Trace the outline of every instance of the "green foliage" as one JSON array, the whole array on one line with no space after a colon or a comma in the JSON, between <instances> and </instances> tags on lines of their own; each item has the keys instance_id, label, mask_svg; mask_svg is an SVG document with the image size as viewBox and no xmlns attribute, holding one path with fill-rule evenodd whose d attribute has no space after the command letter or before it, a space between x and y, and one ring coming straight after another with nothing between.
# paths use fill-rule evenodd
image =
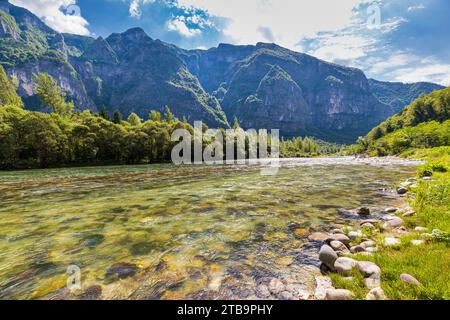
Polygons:
<instances>
[{"instance_id":1,"label":"green foliage","mask_svg":"<svg viewBox=\"0 0 450 320\"><path fill-rule=\"evenodd\" d=\"M36 92L43 104L51 108L53 112L58 114L62 116L67 116L73 110L74 106L72 101L66 103L66 95L61 89L58 85L56 81L53 77L49 75L44 73L40 73L39 75L34 75L35 82L36 88Z\"/></svg>"},{"instance_id":2,"label":"green foliage","mask_svg":"<svg viewBox=\"0 0 450 320\"><path fill-rule=\"evenodd\" d=\"M0 107L6 105L11 105L19 107L23 107L23 103L21 98L18 95L16 91L17 89L17 84L13 80L9 79L5 71L0 64Z\"/></svg>"},{"instance_id":3,"label":"green foliage","mask_svg":"<svg viewBox=\"0 0 450 320\"><path fill-rule=\"evenodd\" d=\"M127 121L130 125L135 126L140 126L142 123L142 119L135 113L131 113L128 118Z\"/></svg>"},{"instance_id":4,"label":"green foliage","mask_svg":"<svg viewBox=\"0 0 450 320\"><path fill-rule=\"evenodd\" d=\"M280 156L283 158L306 157L323 155L328 154L335 154L341 150L342 146L335 144L330 143L308 137L303 138L299 137L288 140L281 141L280 146Z\"/></svg>"},{"instance_id":5,"label":"green foliage","mask_svg":"<svg viewBox=\"0 0 450 320\"><path fill-rule=\"evenodd\" d=\"M116 110L113 115L113 123L118 124L120 124L122 121L123 116L122 115L120 112L121 111Z\"/></svg>"}]
</instances>

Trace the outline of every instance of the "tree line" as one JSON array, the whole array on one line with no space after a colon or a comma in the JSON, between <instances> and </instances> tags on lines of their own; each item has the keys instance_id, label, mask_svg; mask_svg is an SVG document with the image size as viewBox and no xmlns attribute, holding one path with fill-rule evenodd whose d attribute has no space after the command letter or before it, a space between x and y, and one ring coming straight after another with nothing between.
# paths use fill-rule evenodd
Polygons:
<instances>
[{"instance_id":1,"label":"tree line","mask_svg":"<svg viewBox=\"0 0 450 320\"><path fill-rule=\"evenodd\" d=\"M0 169L39 168L78 165L107 164L128 164L169 162L171 158L171 150L179 142L171 140L172 133L178 129L185 129L193 134L194 129L185 119L181 121L173 115L168 106L163 113L151 109L146 121L133 112L125 120L118 110L111 116L104 107L97 114L89 110L82 111L74 109L74 105L58 85L56 80L48 74L41 73L34 76L35 92L42 104L51 109L52 113L44 113L25 110L22 100L17 93L18 84L16 79L9 77L0 65ZM320 154L321 148L317 142L310 138L281 141L280 148L281 156L288 157L316 155ZM234 129L239 127L238 119L234 120ZM246 151L248 156L248 142L246 140ZM225 137L225 129L220 129ZM205 146L209 141L202 141ZM209 129L204 125L203 131Z\"/></svg>"}]
</instances>

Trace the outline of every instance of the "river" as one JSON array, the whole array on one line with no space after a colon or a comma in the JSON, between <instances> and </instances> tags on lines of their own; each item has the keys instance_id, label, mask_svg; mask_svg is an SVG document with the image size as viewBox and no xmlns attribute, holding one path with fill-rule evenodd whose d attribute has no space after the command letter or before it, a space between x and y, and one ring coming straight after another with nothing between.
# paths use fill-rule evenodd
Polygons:
<instances>
[{"instance_id":1,"label":"river","mask_svg":"<svg viewBox=\"0 0 450 320\"><path fill-rule=\"evenodd\" d=\"M376 211L396 204L401 200L391 191L399 181L414 175L416 163L397 159L318 158L314 159L284 159L277 174L269 176L262 175L258 165L230 166L191 166L155 165L58 169L0 172L0 299L65 298L89 297L89 292L104 299L242 299L259 297L256 288L266 280L276 278L306 290L311 286L311 275L318 271L317 245L306 240L311 232L329 229L344 223L337 210L367 206ZM71 295L66 288L68 266L77 266L81 272L81 284L84 295Z\"/></svg>"}]
</instances>

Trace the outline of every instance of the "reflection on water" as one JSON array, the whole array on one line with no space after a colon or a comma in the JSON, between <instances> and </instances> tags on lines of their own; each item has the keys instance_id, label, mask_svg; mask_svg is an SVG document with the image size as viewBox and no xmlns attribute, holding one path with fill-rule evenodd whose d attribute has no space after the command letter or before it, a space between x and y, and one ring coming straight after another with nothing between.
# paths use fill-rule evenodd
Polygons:
<instances>
[{"instance_id":1,"label":"reflection on water","mask_svg":"<svg viewBox=\"0 0 450 320\"><path fill-rule=\"evenodd\" d=\"M256 166L176 167L165 165L62 169L0 173L0 299L72 298L65 288L69 264L81 267L84 297L118 298L147 299L255 298L255 286L266 279L274 276L294 285L306 286L310 285L304 275L317 267L314 246L305 239L311 231L328 228L338 221L337 208L353 208L364 204L376 209L393 202L392 195L379 192L414 173L414 166L384 161L374 165L348 159L335 159L323 160L286 160L276 176L262 176Z\"/></svg>"}]
</instances>

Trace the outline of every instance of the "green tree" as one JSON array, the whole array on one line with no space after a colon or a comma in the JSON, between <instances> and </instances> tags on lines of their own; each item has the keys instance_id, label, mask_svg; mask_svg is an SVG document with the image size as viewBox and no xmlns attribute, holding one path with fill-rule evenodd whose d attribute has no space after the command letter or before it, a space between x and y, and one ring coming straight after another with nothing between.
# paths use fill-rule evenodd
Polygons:
<instances>
[{"instance_id":1,"label":"green tree","mask_svg":"<svg viewBox=\"0 0 450 320\"><path fill-rule=\"evenodd\" d=\"M116 110L113 115L113 123L118 124L120 124L122 121L123 116L122 115L120 112L121 111Z\"/></svg>"},{"instance_id":2,"label":"green tree","mask_svg":"<svg viewBox=\"0 0 450 320\"><path fill-rule=\"evenodd\" d=\"M142 119L135 113L131 113L128 118L127 120L131 125L137 127L135 126L140 126L142 123Z\"/></svg>"},{"instance_id":3,"label":"green tree","mask_svg":"<svg viewBox=\"0 0 450 320\"><path fill-rule=\"evenodd\" d=\"M99 116L102 118L106 120L110 121L110 116L105 106L104 106L100 109Z\"/></svg>"},{"instance_id":4,"label":"green tree","mask_svg":"<svg viewBox=\"0 0 450 320\"><path fill-rule=\"evenodd\" d=\"M55 79L51 76L45 73L41 73L38 75L34 74L34 78L36 87L36 92L39 97L45 106L52 108L53 112L58 114L62 116L66 116L72 112L74 105L72 101L66 103L66 95L61 89L58 85Z\"/></svg>"},{"instance_id":5,"label":"green tree","mask_svg":"<svg viewBox=\"0 0 450 320\"><path fill-rule=\"evenodd\" d=\"M9 79L3 67L0 64L0 106L10 105L22 108L23 104L22 99L18 95L16 91L18 86L18 85L13 79Z\"/></svg>"},{"instance_id":6,"label":"green tree","mask_svg":"<svg viewBox=\"0 0 450 320\"><path fill-rule=\"evenodd\" d=\"M162 121L162 117L160 112L152 110L151 109L149 119L156 122L160 122Z\"/></svg>"},{"instance_id":7,"label":"green tree","mask_svg":"<svg viewBox=\"0 0 450 320\"><path fill-rule=\"evenodd\" d=\"M174 114L171 111L168 105L167 107L166 105L164 115L164 120L168 122L169 123L170 123L174 122L175 118Z\"/></svg>"}]
</instances>

